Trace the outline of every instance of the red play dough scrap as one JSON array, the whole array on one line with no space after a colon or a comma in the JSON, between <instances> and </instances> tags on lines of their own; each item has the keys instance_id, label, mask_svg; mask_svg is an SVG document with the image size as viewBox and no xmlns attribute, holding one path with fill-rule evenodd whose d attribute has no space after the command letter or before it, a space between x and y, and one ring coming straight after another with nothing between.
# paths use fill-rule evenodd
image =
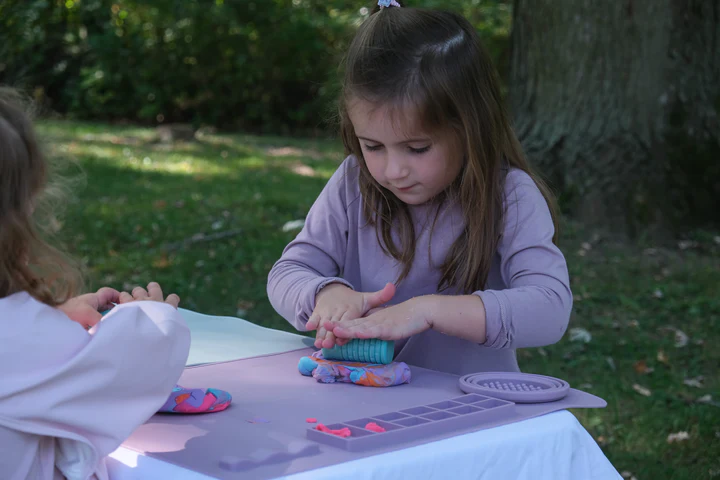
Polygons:
<instances>
[{"instance_id":1,"label":"red play dough scrap","mask_svg":"<svg viewBox=\"0 0 720 480\"><path fill-rule=\"evenodd\" d=\"M317 419L315 418L307 418L306 421L308 423L317 423Z\"/></svg>"},{"instance_id":2,"label":"red play dough scrap","mask_svg":"<svg viewBox=\"0 0 720 480\"><path fill-rule=\"evenodd\" d=\"M330 429L324 425L320 423L315 428L320 431L331 434L339 436L345 438L351 436L351 432L349 428L346 427L341 429L335 430Z\"/></svg>"},{"instance_id":3,"label":"red play dough scrap","mask_svg":"<svg viewBox=\"0 0 720 480\"><path fill-rule=\"evenodd\" d=\"M377 433L382 433L387 431L382 427L378 425L374 422L369 422L365 427L365 429L376 432Z\"/></svg>"}]
</instances>

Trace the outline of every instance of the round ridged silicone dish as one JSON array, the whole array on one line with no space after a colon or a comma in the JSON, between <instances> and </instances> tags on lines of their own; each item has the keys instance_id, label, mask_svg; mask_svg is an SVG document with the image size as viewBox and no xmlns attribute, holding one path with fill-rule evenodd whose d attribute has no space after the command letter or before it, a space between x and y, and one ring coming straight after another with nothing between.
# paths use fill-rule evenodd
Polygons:
<instances>
[{"instance_id":1,"label":"round ridged silicone dish","mask_svg":"<svg viewBox=\"0 0 720 480\"><path fill-rule=\"evenodd\" d=\"M552 377L535 374L508 372L482 372L484 373L469 374L459 378L459 387L463 392L481 394L518 403L540 403L556 401L562 399L568 394L570 387L566 381Z\"/></svg>"},{"instance_id":2,"label":"round ridged silicone dish","mask_svg":"<svg viewBox=\"0 0 720 480\"><path fill-rule=\"evenodd\" d=\"M330 349L322 348L322 354L325 359L380 364L388 364L392 362L394 355L394 342L375 339L354 339L342 346L336 346Z\"/></svg>"}]
</instances>

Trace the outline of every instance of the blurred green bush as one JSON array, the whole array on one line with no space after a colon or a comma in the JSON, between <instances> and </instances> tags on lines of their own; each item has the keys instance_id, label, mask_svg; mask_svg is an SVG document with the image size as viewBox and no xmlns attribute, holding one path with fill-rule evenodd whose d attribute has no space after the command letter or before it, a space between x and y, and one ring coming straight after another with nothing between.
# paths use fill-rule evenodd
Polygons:
<instances>
[{"instance_id":1,"label":"blurred green bush","mask_svg":"<svg viewBox=\"0 0 720 480\"><path fill-rule=\"evenodd\" d=\"M121 1L85 0L5 0L0 3L0 82L27 90L54 111L74 118L147 123L188 122L222 128L285 133L322 129L332 112L337 83L337 66L349 38L373 4L331 0L182 0L133 0ZM451 9L465 14L477 28L502 71L506 69L506 48L511 19L509 0L417 1L411 5Z\"/></svg>"}]
</instances>

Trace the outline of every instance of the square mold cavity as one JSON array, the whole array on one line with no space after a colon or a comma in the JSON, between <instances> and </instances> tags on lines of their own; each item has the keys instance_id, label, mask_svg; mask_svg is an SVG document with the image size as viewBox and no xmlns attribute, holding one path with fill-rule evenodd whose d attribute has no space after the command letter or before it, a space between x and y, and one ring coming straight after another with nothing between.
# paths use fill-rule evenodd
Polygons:
<instances>
[{"instance_id":1,"label":"square mold cavity","mask_svg":"<svg viewBox=\"0 0 720 480\"><path fill-rule=\"evenodd\" d=\"M502 406L508 405L510 403L505 401L496 399L490 399L475 403L471 405L485 409L489 409Z\"/></svg>"},{"instance_id":2,"label":"square mold cavity","mask_svg":"<svg viewBox=\"0 0 720 480\"><path fill-rule=\"evenodd\" d=\"M346 422L347 425L367 430L365 427L369 423L374 423L379 426L385 429L386 432L377 432L371 431L374 433L386 433L388 431L396 430L403 427L394 424L383 421L378 419L370 418L363 418Z\"/></svg>"},{"instance_id":3,"label":"square mold cavity","mask_svg":"<svg viewBox=\"0 0 720 480\"><path fill-rule=\"evenodd\" d=\"M410 415L403 414L398 412L393 412L389 413L380 415L376 415L372 418L375 418L384 421L393 421L404 418L406 418Z\"/></svg>"},{"instance_id":4,"label":"square mold cavity","mask_svg":"<svg viewBox=\"0 0 720 480\"><path fill-rule=\"evenodd\" d=\"M399 412L401 413L413 416L425 414L435 412L433 411L437 411L432 408L430 408L423 406L419 407L416 407L408 409L402 410Z\"/></svg>"},{"instance_id":5,"label":"square mold cavity","mask_svg":"<svg viewBox=\"0 0 720 480\"><path fill-rule=\"evenodd\" d=\"M457 416L452 413L448 413L447 411L435 411L437 412L426 414L427 415L422 415L422 418L428 419L433 421L447 419L447 418L451 418ZM462 408L464 407L460 407L458 408Z\"/></svg>"},{"instance_id":6,"label":"square mold cavity","mask_svg":"<svg viewBox=\"0 0 720 480\"><path fill-rule=\"evenodd\" d=\"M400 425L407 427L410 427L425 424L429 422L428 420L418 417L408 417L410 418L398 420L393 423Z\"/></svg>"},{"instance_id":7,"label":"square mold cavity","mask_svg":"<svg viewBox=\"0 0 720 480\"><path fill-rule=\"evenodd\" d=\"M439 402L432 404L428 405L428 407L430 407L434 409L443 410L449 409L457 407L462 406L462 404L457 402L451 401L441 401L443 402Z\"/></svg>"},{"instance_id":8,"label":"square mold cavity","mask_svg":"<svg viewBox=\"0 0 720 480\"><path fill-rule=\"evenodd\" d=\"M465 415L471 413L475 413L481 411L482 409L472 406L465 405L460 407L459 407L448 410L448 412L459 415Z\"/></svg>"}]
</instances>

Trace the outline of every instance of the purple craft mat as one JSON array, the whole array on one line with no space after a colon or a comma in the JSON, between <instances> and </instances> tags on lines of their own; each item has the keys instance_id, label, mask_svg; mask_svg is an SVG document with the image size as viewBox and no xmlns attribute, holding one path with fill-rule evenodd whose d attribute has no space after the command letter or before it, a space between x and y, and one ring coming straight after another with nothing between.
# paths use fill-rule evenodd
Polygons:
<instances>
[{"instance_id":1,"label":"purple craft mat","mask_svg":"<svg viewBox=\"0 0 720 480\"><path fill-rule=\"evenodd\" d=\"M353 452L312 441L306 431L314 426L305 421L311 416L328 426L463 396L456 376L411 366L412 378L410 384L385 388L368 387L350 384L323 384L300 374L297 369L299 359L314 352L309 348L280 354L187 368L178 383L188 388L216 388L228 391L233 397L233 404L223 412L195 415L157 414L136 430L123 446L151 457L217 478L268 479L315 469L514 422L556 411L576 407L603 408L606 401L587 393L572 389L564 400L539 404L513 405L503 408L504 414L485 423L438 434L433 434L393 445L385 445L380 448ZM241 466L243 457L254 457L255 467Z\"/></svg>"}]
</instances>

